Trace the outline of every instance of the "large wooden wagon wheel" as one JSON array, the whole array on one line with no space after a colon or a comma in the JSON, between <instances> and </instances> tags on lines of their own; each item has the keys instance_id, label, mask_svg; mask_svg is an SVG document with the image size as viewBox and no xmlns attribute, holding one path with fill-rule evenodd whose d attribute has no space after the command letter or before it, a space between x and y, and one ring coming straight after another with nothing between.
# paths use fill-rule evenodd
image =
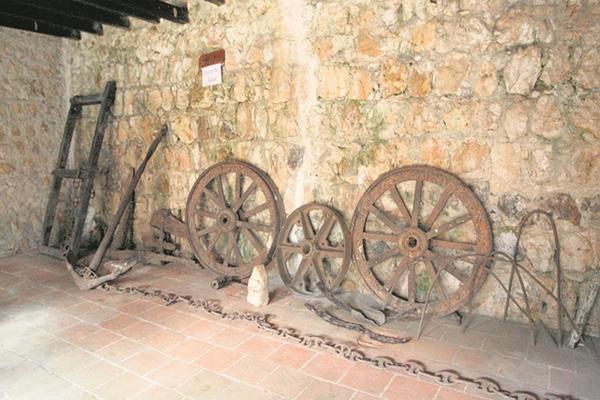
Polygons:
<instances>
[{"instance_id":1,"label":"large wooden wagon wheel","mask_svg":"<svg viewBox=\"0 0 600 400\"><path fill-rule=\"evenodd\" d=\"M239 161L223 161L209 168L198 177L189 195L186 210L186 221L189 240L196 256L202 264L219 274L227 276L247 277L255 266L269 263L275 249L276 241L285 213L277 189L266 173L247 163Z\"/></svg>"},{"instance_id":2,"label":"large wooden wagon wheel","mask_svg":"<svg viewBox=\"0 0 600 400\"><path fill-rule=\"evenodd\" d=\"M420 313L424 307L429 286L433 284L427 307L427 314L442 316L458 310L469 301L471 287L474 292L480 288L486 276L486 269L475 267L483 258L475 256L464 261L456 260L457 256L472 254L483 256L492 250L492 232L484 207L464 182L448 172L430 166L408 166L391 171L383 175L372 184L361 198L354 213L352 225L353 255L361 276L370 290L395 311Z\"/></svg>"},{"instance_id":3,"label":"large wooden wagon wheel","mask_svg":"<svg viewBox=\"0 0 600 400\"><path fill-rule=\"evenodd\" d=\"M317 296L322 295L317 284L322 283L326 290L331 290L339 286L345 276L349 266L352 254L351 249L350 233L342 215L329 206L315 203L311 203L300 207L289 215L279 235L277 249L277 266L281 277L286 286L301 294Z\"/></svg>"}]
</instances>

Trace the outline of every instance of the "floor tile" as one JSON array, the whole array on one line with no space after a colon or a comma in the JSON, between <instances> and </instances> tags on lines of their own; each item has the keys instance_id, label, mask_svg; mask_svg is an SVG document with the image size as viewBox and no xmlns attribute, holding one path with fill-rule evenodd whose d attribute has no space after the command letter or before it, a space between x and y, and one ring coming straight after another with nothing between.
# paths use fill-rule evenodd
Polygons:
<instances>
[{"instance_id":1,"label":"floor tile","mask_svg":"<svg viewBox=\"0 0 600 400\"><path fill-rule=\"evenodd\" d=\"M238 351L219 347L214 347L195 361L194 364L211 371L222 372L244 357L244 354Z\"/></svg>"},{"instance_id":2,"label":"floor tile","mask_svg":"<svg viewBox=\"0 0 600 400\"><path fill-rule=\"evenodd\" d=\"M184 361L191 362L199 358L213 348L214 346L206 342L193 338L189 338L164 351L169 355L173 357Z\"/></svg>"},{"instance_id":3,"label":"floor tile","mask_svg":"<svg viewBox=\"0 0 600 400\"><path fill-rule=\"evenodd\" d=\"M339 382L354 389L368 393L378 395L387 387L388 383L392 380L393 374L387 371L382 370L363 365L358 364L354 366L341 378Z\"/></svg>"},{"instance_id":4,"label":"floor tile","mask_svg":"<svg viewBox=\"0 0 600 400\"><path fill-rule=\"evenodd\" d=\"M232 349L238 346L250 337L249 332L235 328L226 328L219 331L209 338L208 340L213 344Z\"/></svg>"},{"instance_id":5,"label":"floor tile","mask_svg":"<svg viewBox=\"0 0 600 400\"><path fill-rule=\"evenodd\" d=\"M386 399L395 400L403 400L407 399L416 400L433 400L437 394L439 389L439 386L424 382L413 378L401 376L395 376L392 381L385 391L383 395Z\"/></svg>"},{"instance_id":6,"label":"floor tile","mask_svg":"<svg viewBox=\"0 0 600 400\"><path fill-rule=\"evenodd\" d=\"M284 344L280 341L273 339L260 335L255 335L246 340L236 347L235 350L258 358L267 358L280 347Z\"/></svg>"},{"instance_id":7,"label":"floor tile","mask_svg":"<svg viewBox=\"0 0 600 400\"><path fill-rule=\"evenodd\" d=\"M193 399L217 399L221 398L220 393L228 386L232 383L232 380L208 371L203 371L197 372L193 376L177 387L177 391L180 392Z\"/></svg>"},{"instance_id":8,"label":"floor tile","mask_svg":"<svg viewBox=\"0 0 600 400\"><path fill-rule=\"evenodd\" d=\"M199 321L180 331L185 335L191 336L200 339L208 339L212 337L219 332L224 330L226 327L222 325L212 321L206 320L199 320Z\"/></svg>"},{"instance_id":9,"label":"floor tile","mask_svg":"<svg viewBox=\"0 0 600 400\"><path fill-rule=\"evenodd\" d=\"M276 369L277 365L275 363L249 356L246 356L225 370L225 374L241 381L251 384L255 384L265 378Z\"/></svg>"},{"instance_id":10,"label":"floor tile","mask_svg":"<svg viewBox=\"0 0 600 400\"><path fill-rule=\"evenodd\" d=\"M349 399L354 395L355 391L349 388L327 382L315 380L296 398L299 400L345 400Z\"/></svg>"},{"instance_id":11,"label":"floor tile","mask_svg":"<svg viewBox=\"0 0 600 400\"><path fill-rule=\"evenodd\" d=\"M329 354L318 353L314 358L307 362L305 366L301 368L301 371L310 374L319 378L331 381L336 382L352 368L354 364L340 357Z\"/></svg>"},{"instance_id":12,"label":"floor tile","mask_svg":"<svg viewBox=\"0 0 600 400\"><path fill-rule=\"evenodd\" d=\"M317 381L315 378L301 373L293 369L281 366L280 366L259 383L260 387L287 399L293 399L312 385L314 385Z\"/></svg>"},{"instance_id":13,"label":"floor tile","mask_svg":"<svg viewBox=\"0 0 600 400\"><path fill-rule=\"evenodd\" d=\"M197 368L193 364L185 363L176 359L146 375L148 379L152 380L154 382L169 388L173 388L179 385L179 384L197 373Z\"/></svg>"},{"instance_id":14,"label":"floor tile","mask_svg":"<svg viewBox=\"0 0 600 400\"><path fill-rule=\"evenodd\" d=\"M125 398L137 395L152 385L150 382L135 375L130 373L124 373L93 390L93 393L104 400L122 400Z\"/></svg>"},{"instance_id":15,"label":"floor tile","mask_svg":"<svg viewBox=\"0 0 600 400\"><path fill-rule=\"evenodd\" d=\"M145 375L173 360L164 354L152 349L146 349L120 362L121 366L139 375Z\"/></svg>"}]
</instances>

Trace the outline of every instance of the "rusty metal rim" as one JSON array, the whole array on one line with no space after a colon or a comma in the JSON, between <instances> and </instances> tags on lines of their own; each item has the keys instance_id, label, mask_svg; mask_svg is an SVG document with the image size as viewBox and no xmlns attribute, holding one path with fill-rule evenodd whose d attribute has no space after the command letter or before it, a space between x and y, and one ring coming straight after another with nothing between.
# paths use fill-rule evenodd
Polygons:
<instances>
[{"instance_id":1,"label":"rusty metal rim","mask_svg":"<svg viewBox=\"0 0 600 400\"><path fill-rule=\"evenodd\" d=\"M295 280L304 277L299 275L300 267L293 278L287 267L290 253L300 254L307 263L302 275L314 270L317 279L330 290L337 288L344 279L349 268L352 255L352 243L349 229L342 214L330 206L313 202L302 206L293 211L286 220L279 234L276 257L276 263L280 276L287 287L300 294L318 297L322 296L320 291L312 292L299 288ZM343 240L340 246L344 249L340 253L342 260L341 266L330 285L325 282L326 273L322 265L322 258L331 257L327 252L338 249L325 249L325 241L336 224L341 228ZM310 224L309 213L315 210L322 211L325 218L321 227L315 232L313 226L308 236L306 230L307 218ZM293 243L289 241L289 236L293 227L299 223L302 227L305 237L313 236L302 243ZM285 246L299 245L298 249L283 250ZM328 220L330 227L326 226ZM301 247L306 246L307 251Z\"/></svg>"},{"instance_id":2,"label":"rusty metal rim","mask_svg":"<svg viewBox=\"0 0 600 400\"><path fill-rule=\"evenodd\" d=\"M208 168L198 177L189 194L186 205L186 223L188 234L188 239L196 256L201 263L218 274L242 278L249 276L254 266L262 264L269 264L275 250L277 239L285 213L283 203L275 184L266 173L251 164L237 160L226 160L218 163ZM230 260L218 262L215 258L203 245L198 237L195 225L196 223L197 212L194 205L198 203L199 197L206 189L208 184L217 177L229 174L236 173L251 179L257 186L256 190L260 190L263 194L268 205L265 210L270 212L270 228L268 232L271 242L269 246L249 261L235 265L230 264ZM238 217L237 213L231 210L232 205L226 204L220 208L220 214ZM234 228L226 219L223 228L229 232L234 231L240 232L241 228Z\"/></svg>"},{"instance_id":3,"label":"rusty metal rim","mask_svg":"<svg viewBox=\"0 0 600 400\"><path fill-rule=\"evenodd\" d=\"M492 230L484 207L471 190L462 180L448 172L435 167L419 165L397 168L384 174L371 184L359 201L355 210L352 221L353 259L357 266L360 275L370 291L383 301L387 302L392 309L399 312L405 312L409 310L420 311L425 303L411 302L394 295L390 296L389 291L376 277L369 266L364 249L364 243L365 223L370 212L370 206L389 190L402 182L418 181L434 183L450 191L449 197L456 196L469 213L477 234L477 242L473 249L476 254L488 254L492 248ZM434 315L446 315L463 307L469 301L470 285L473 285L473 292L477 291L483 283L486 277L486 268L479 268L476 276L470 278L468 285L465 281L458 290L451 294L449 298L439 301L429 302L426 313ZM412 208L408 216L412 216ZM399 279L404 272L400 272ZM416 183L415 193L418 187ZM411 269L410 265L405 269Z\"/></svg>"}]
</instances>

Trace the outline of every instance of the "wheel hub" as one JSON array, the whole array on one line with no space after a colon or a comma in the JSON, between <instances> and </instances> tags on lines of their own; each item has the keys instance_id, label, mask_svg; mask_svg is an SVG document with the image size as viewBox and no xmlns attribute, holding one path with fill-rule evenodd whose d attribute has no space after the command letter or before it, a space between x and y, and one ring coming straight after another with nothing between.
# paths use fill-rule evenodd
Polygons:
<instances>
[{"instance_id":1,"label":"wheel hub","mask_svg":"<svg viewBox=\"0 0 600 400\"><path fill-rule=\"evenodd\" d=\"M223 232L229 232L235 229L238 218L236 214L232 210L227 209L220 212L217 218L217 223L220 227Z\"/></svg>"},{"instance_id":2,"label":"wheel hub","mask_svg":"<svg viewBox=\"0 0 600 400\"><path fill-rule=\"evenodd\" d=\"M301 251L304 258L310 258L314 255L316 248L315 244L311 241L306 241L302 244L301 249Z\"/></svg>"},{"instance_id":3,"label":"wheel hub","mask_svg":"<svg viewBox=\"0 0 600 400\"><path fill-rule=\"evenodd\" d=\"M429 247L429 241L423 231L417 228L409 228L399 236L399 246L403 254L410 256L412 258L422 256Z\"/></svg>"}]
</instances>

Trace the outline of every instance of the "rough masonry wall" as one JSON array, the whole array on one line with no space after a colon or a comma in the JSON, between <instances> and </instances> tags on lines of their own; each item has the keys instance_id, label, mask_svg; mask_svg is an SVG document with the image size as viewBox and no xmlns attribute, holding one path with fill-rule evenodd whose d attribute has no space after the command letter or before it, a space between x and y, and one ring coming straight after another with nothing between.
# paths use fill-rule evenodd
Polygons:
<instances>
[{"instance_id":1,"label":"rough masonry wall","mask_svg":"<svg viewBox=\"0 0 600 400\"><path fill-rule=\"evenodd\" d=\"M540 206L553 212L558 222L565 282L563 290L571 310L600 258L600 23L600 5L597 1L429 0L327 0L230 0L221 8L202 1L190 1L191 23L183 26L164 22L158 25L136 23L130 32L108 29L103 38L86 37L79 43L71 43L74 91L97 91L106 79L117 79L119 92L105 162L112 164L105 195L114 211L128 168L137 164L162 120L173 121L174 135L158 153L140 187L135 221L138 238L147 228L151 211L161 206L184 210L187 193L200 172L217 161L228 158L244 159L269 172L282 193L288 213L300 205L315 200L333 205L349 219L362 192L381 174L397 166L421 163L447 168L470 184L482 200L492 220L497 249L512 252L517 223L526 212ZM542 225L525 229L526 264L552 289L553 251L549 227ZM197 64L199 54L222 47L227 53L223 85L203 89ZM490 279L477 296L478 311L500 316L505 295ZM532 286L534 312L546 319L552 318L555 305ZM496 265L497 274L507 280L508 267Z\"/></svg>"},{"instance_id":2,"label":"rough masonry wall","mask_svg":"<svg viewBox=\"0 0 600 400\"><path fill-rule=\"evenodd\" d=\"M48 194L51 172L55 164L65 119L66 85L62 40L52 37L26 33L6 28L0 28L0 47L2 55L0 59L0 198L2 202L0 209L0 257L36 247L41 236L41 226Z\"/></svg>"}]
</instances>

